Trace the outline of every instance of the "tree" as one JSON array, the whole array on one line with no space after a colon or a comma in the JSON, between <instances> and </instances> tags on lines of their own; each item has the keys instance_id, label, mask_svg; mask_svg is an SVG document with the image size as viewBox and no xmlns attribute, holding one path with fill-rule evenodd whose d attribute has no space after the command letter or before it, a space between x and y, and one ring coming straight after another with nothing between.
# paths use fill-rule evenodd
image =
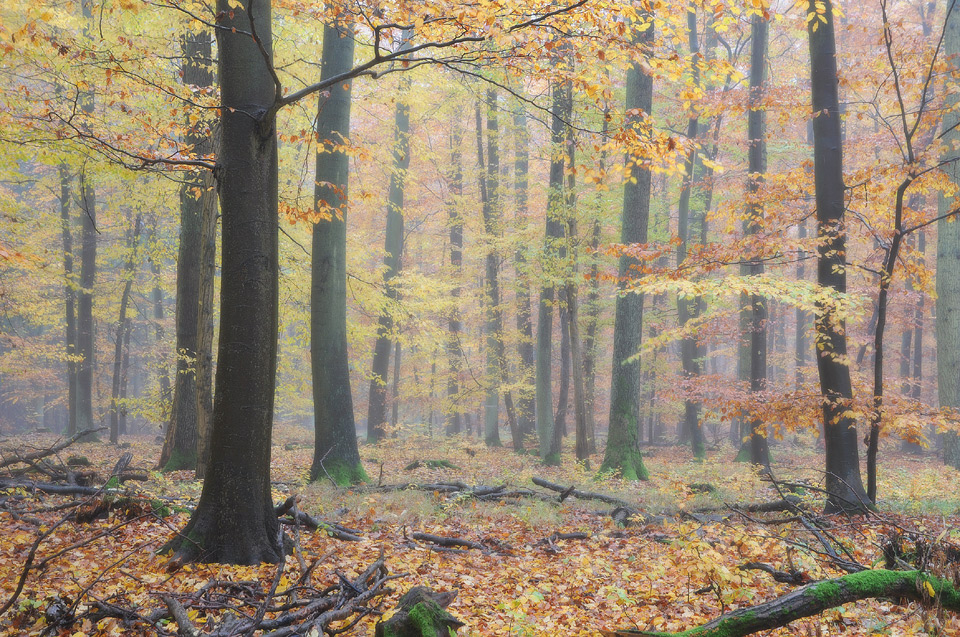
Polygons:
<instances>
[{"instance_id":1,"label":"tree","mask_svg":"<svg viewBox=\"0 0 960 637\"><path fill-rule=\"evenodd\" d=\"M835 18L830 0L823 0L808 23L813 118L815 192L818 239L817 281L820 286L842 293L846 293L846 235L843 224L845 206L842 155L842 139L834 26ZM849 412L852 393L844 320L820 301L816 315L817 363L823 400L822 415L824 425L826 488L829 494L826 511L860 511L865 510L867 499L860 474L856 422Z\"/></svg>"},{"instance_id":2,"label":"tree","mask_svg":"<svg viewBox=\"0 0 960 637\"><path fill-rule=\"evenodd\" d=\"M768 20L761 15L753 15L751 25L750 108L748 112L748 198L746 228L748 234L756 234L762 229L764 212L760 191L766 169L766 119L763 105L768 43ZM749 300L750 390L758 394L766 389L767 348L766 339L768 325L766 301L764 297L752 294ZM750 421L750 462L769 471L770 463L766 427L761 418L753 417ZM764 270L763 260L755 257L747 266L748 273L754 276L761 275Z\"/></svg>"},{"instance_id":3,"label":"tree","mask_svg":"<svg viewBox=\"0 0 960 637\"><path fill-rule=\"evenodd\" d=\"M165 471L197 469L198 446L198 382L202 382L198 364L199 358L204 355L199 346L202 267L201 263L204 211L217 205L207 171L195 171L190 174L181 187L180 198L180 237L177 260L176 333L177 372L175 376L170 419L158 465ZM211 40L207 31L188 32L182 38L183 59L182 68L182 80L185 85L202 88L213 85ZM202 156L209 154L212 149L212 140L203 120L191 127L188 119L184 143L196 154Z\"/></svg>"},{"instance_id":4,"label":"tree","mask_svg":"<svg viewBox=\"0 0 960 637\"><path fill-rule=\"evenodd\" d=\"M77 342L76 305L77 295L73 256L73 223L70 213L70 177L67 167L61 163L59 168L60 188L60 207L64 261L65 344L68 392L66 433L71 436L77 432L78 365L76 361L77 351Z\"/></svg>"},{"instance_id":5,"label":"tree","mask_svg":"<svg viewBox=\"0 0 960 637\"><path fill-rule=\"evenodd\" d=\"M519 336L518 345L518 373L523 386L518 393L517 406L518 428L522 437L533 435L536 431L535 406L535 394L527 389L529 380L535 369L533 339L533 330L531 316L531 296L526 247L521 245L516 249L514 258L516 287L516 323ZM514 175L514 190L517 224L519 228L525 226L528 212L529 138L526 114L518 107L514 112L513 120L515 148Z\"/></svg>"},{"instance_id":6,"label":"tree","mask_svg":"<svg viewBox=\"0 0 960 637\"><path fill-rule=\"evenodd\" d=\"M111 402L110 407L110 442L115 444L119 442L121 410L126 408L121 405L122 371L124 356L124 346L129 340L130 321L127 315L127 310L131 291L136 271L136 255L141 229L141 216L138 212L130 233L128 244L129 253L124 271L124 282L121 297L119 315L116 326Z\"/></svg>"},{"instance_id":7,"label":"tree","mask_svg":"<svg viewBox=\"0 0 960 637\"><path fill-rule=\"evenodd\" d=\"M271 7L269 0L248 0L245 11L235 10L228 0L218 0L218 66L222 98L220 121L222 137L217 174L223 224L220 333L213 423L211 437L212 452L199 502L186 527L166 546L182 560L244 564L280 561L283 551L270 488L271 437L276 367L278 320L278 171L276 112L279 104L272 63Z\"/></svg>"},{"instance_id":8,"label":"tree","mask_svg":"<svg viewBox=\"0 0 960 637\"><path fill-rule=\"evenodd\" d=\"M347 287L346 253L349 162L347 147L349 140L351 101L351 81L333 86L319 96L317 122L318 147L316 161L315 211L323 217L313 227L313 243L311 277L311 351L315 436L314 455L310 473L311 480L322 479L325 475L342 485L365 481L367 477L361 462L357 445L347 348ZM346 24L331 23L324 26L321 81L346 73L352 68L354 55L354 33Z\"/></svg>"},{"instance_id":9,"label":"tree","mask_svg":"<svg viewBox=\"0 0 960 637\"><path fill-rule=\"evenodd\" d=\"M960 224L954 219L946 219L946 223L938 223L936 291L936 326L938 394L941 408L960 409ZM960 130L958 126L960 122L960 95L950 90L945 97L942 126L943 153L941 159L944 163L943 170L953 184L960 184ZM944 54L946 63L952 72L960 68L960 8L955 0L948 0L944 37ZM949 432L944 434L943 460L945 464L960 469L960 435ZM939 212L942 216L956 204L941 193L938 204Z\"/></svg>"},{"instance_id":10,"label":"tree","mask_svg":"<svg viewBox=\"0 0 960 637\"><path fill-rule=\"evenodd\" d=\"M626 290L629 280L640 275L639 261L625 253L620 256L618 265L619 289L615 309L609 431L601 472L619 472L626 480L646 480L649 476L639 450L640 436L640 416L641 366L638 357L642 337L643 319L643 295ZM651 173L645 157L635 150L625 159L630 171L624 190L621 223L621 244L628 245L646 243L650 209ZM647 133L653 105L653 77L634 61L627 70L625 107L627 114L626 129L637 143ZM653 16L647 15L642 23L633 25L635 43L642 54L647 54L654 42Z\"/></svg>"},{"instance_id":11,"label":"tree","mask_svg":"<svg viewBox=\"0 0 960 637\"><path fill-rule=\"evenodd\" d=\"M386 218L384 263L386 267L383 278L388 303L397 302L398 292L394 280L400 271L404 238L404 224L403 213L405 184L410 163L409 142L410 112L408 102L409 80L403 77L396 102L395 117L395 134L393 150L393 168L391 173ZM390 306L380 313L371 372L367 425L368 429L367 440L376 443L385 437L387 376L394 324ZM410 47L409 34L405 31L398 50L402 51Z\"/></svg>"},{"instance_id":12,"label":"tree","mask_svg":"<svg viewBox=\"0 0 960 637\"><path fill-rule=\"evenodd\" d=\"M461 328L461 312L460 305L463 250L463 218L459 209L460 199L463 195L462 146L463 132L456 115L450 141L450 157L448 219L450 251L450 264L455 283L451 291L452 305L448 319L448 337L446 346L450 375L447 386L447 415L446 434L451 435L459 434L462 429L462 415L458 404L460 392L459 375L462 367Z\"/></svg>"}]
</instances>

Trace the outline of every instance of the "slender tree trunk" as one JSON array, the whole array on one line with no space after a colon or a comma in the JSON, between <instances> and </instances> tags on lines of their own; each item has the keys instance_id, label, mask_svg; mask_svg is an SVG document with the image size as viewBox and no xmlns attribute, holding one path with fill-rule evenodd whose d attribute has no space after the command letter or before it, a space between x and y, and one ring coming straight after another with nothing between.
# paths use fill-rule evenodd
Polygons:
<instances>
[{"instance_id":1,"label":"slender tree trunk","mask_svg":"<svg viewBox=\"0 0 960 637\"><path fill-rule=\"evenodd\" d=\"M390 402L391 408L390 429L396 437L399 415L399 390L401 367L401 361L402 347L399 339L400 333L400 327L398 324L397 329L398 340L394 344L394 357L393 373Z\"/></svg>"},{"instance_id":2,"label":"slender tree trunk","mask_svg":"<svg viewBox=\"0 0 960 637\"><path fill-rule=\"evenodd\" d=\"M804 383L805 368L807 363L807 354L809 347L806 334L810 319L808 313L798 307L796 311L795 346L795 387L798 391ZM801 248L797 255L796 279L801 282L806 279L805 262L808 254ZM802 241L807 238L806 222L802 220L798 227L798 239Z\"/></svg>"},{"instance_id":3,"label":"slender tree trunk","mask_svg":"<svg viewBox=\"0 0 960 637\"><path fill-rule=\"evenodd\" d=\"M130 345L130 337L132 329L132 321L129 316L124 320L123 333L123 352L120 373L119 402L118 431L118 435L127 435L128 431L127 422L127 418L128 410L126 404L129 375Z\"/></svg>"},{"instance_id":4,"label":"slender tree trunk","mask_svg":"<svg viewBox=\"0 0 960 637\"><path fill-rule=\"evenodd\" d=\"M696 147L692 146L684 163L685 172L682 180L678 211L678 233L680 240L677 250L677 267L681 265L686 258L688 250L694 236L690 216L690 199L697 157ZM705 458L705 450L700 422L700 402L687 397L684 402L684 414L681 426L681 438L690 441L695 458ZM700 375L702 371L699 356L699 349L696 335L685 335L681 341L681 358L684 379L689 382ZM687 12L689 44L695 84L699 85L699 45L697 33L697 14L694 6L690 5ZM689 321L698 317L699 299L679 298L677 303L678 307L678 320L681 328L685 328ZM688 120L687 137L692 145L698 137L699 125L698 116L694 114Z\"/></svg>"},{"instance_id":5,"label":"slender tree trunk","mask_svg":"<svg viewBox=\"0 0 960 637\"><path fill-rule=\"evenodd\" d=\"M570 390L570 323L569 308L565 284L558 292L558 312L560 335L560 376L558 386L557 405L554 418L554 429L559 432L561 439L567 436L567 414L569 406ZM560 259L566 259L566 246L560 249Z\"/></svg>"},{"instance_id":6,"label":"slender tree trunk","mask_svg":"<svg viewBox=\"0 0 960 637\"><path fill-rule=\"evenodd\" d=\"M387 211L387 222L385 236L385 262L384 284L388 302L395 302L398 294L393 280L400 272L404 233L403 205L406 176L410 164L409 143L410 111L407 103L410 83L409 78L404 76L400 79L395 115L395 135L393 151L393 168L391 175ZM387 375L388 371L394 323L390 307L379 316L371 374L367 422L368 430L367 440L374 444L385 437ZM409 46L409 35L405 30L401 48Z\"/></svg>"},{"instance_id":7,"label":"slender tree trunk","mask_svg":"<svg viewBox=\"0 0 960 637\"><path fill-rule=\"evenodd\" d=\"M246 11L231 8L229 0L218 0L218 62L223 106L220 110L222 141L217 174L223 219L220 333L210 460L199 502L187 526L167 545L182 560L240 564L274 563L284 558L278 523L272 501L270 480L271 436L273 422L278 326L278 164L275 109L277 96L271 71L272 59L271 6L269 0L247 0ZM249 36L254 31L260 44Z\"/></svg>"},{"instance_id":8,"label":"slender tree trunk","mask_svg":"<svg viewBox=\"0 0 960 637\"><path fill-rule=\"evenodd\" d=\"M535 393L528 388L532 385L534 373L534 352L531 307L530 277L527 267L526 248L522 246L515 251L516 299L517 306L516 323L519 335L518 344L519 363L518 372L523 388L518 392L517 409L518 427L522 437L531 436L536 433L535 405ZM529 135L525 114L519 106L514 113L515 167L514 166L516 217L520 227L525 226L528 209Z\"/></svg>"},{"instance_id":9,"label":"slender tree trunk","mask_svg":"<svg viewBox=\"0 0 960 637\"><path fill-rule=\"evenodd\" d=\"M170 421L158 465L165 471L196 470L198 445L197 408L197 370L201 264L201 251L203 212L205 208L211 206L214 195L204 174L194 172L182 185L180 195L180 236L177 266L176 346L177 362ZM210 36L206 31L185 34L182 38L183 59L182 80L187 86L208 87L214 83L211 69L212 51ZM199 156L209 154L212 149L212 140L205 121L201 120L197 126L189 127L183 141Z\"/></svg>"},{"instance_id":10,"label":"slender tree trunk","mask_svg":"<svg viewBox=\"0 0 960 637\"><path fill-rule=\"evenodd\" d=\"M93 315L93 299L96 270L97 236L99 232L97 228L96 194L93 182L85 167L81 169L79 184L82 220L80 276L77 309L77 353L79 357L77 375L77 431L85 431L94 428L93 395L95 361L95 339ZM91 40L94 21L92 0L81 0L84 39ZM93 91L84 91L80 97L81 110L87 118L93 116L95 108Z\"/></svg>"},{"instance_id":11,"label":"slender tree trunk","mask_svg":"<svg viewBox=\"0 0 960 637\"><path fill-rule=\"evenodd\" d=\"M65 309L68 399L66 432L69 437L77 433L77 383L78 379L77 350L77 320L76 313L77 283L73 260L73 231L70 210L70 176L66 166L61 164L59 171L61 191L60 196L60 206L64 259L64 289Z\"/></svg>"},{"instance_id":12,"label":"slender tree trunk","mask_svg":"<svg viewBox=\"0 0 960 637\"><path fill-rule=\"evenodd\" d=\"M202 212L201 230L197 344L196 383L197 411L197 466L195 477L199 480L205 477L210 457L210 437L212 428L214 399L213 389L214 311L215 297L218 201L216 196L208 198ZM212 174L206 174L204 187L215 192L215 184ZM215 143L219 136L219 131L214 134Z\"/></svg>"},{"instance_id":13,"label":"slender tree trunk","mask_svg":"<svg viewBox=\"0 0 960 637\"><path fill-rule=\"evenodd\" d=\"M808 27L812 97L814 141L814 161L818 239L818 284L840 293L846 293L846 235L843 228L845 187L843 181L841 123L840 119L834 17L831 0L823 0L825 23L815 19ZM817 347L821 354L817 359L823 403L824 436L826 451L825 467L828 511L860 511L866 508L867 500L860 473L856 424L850 413L852 391L844 321L832 313L829 307L820 305L816 317Z\"/></svg>"},{"instance_id":14,"label":"slender tree trunk","mask_svg":"<svg viewBox=\"0 0 960 637\"><path fill-rule=\"evenodd\" d=\"M760 234L764 225L764 210L760 192L767 166L766 153L766 127L764 101L768 43L768 21L758 14L752 17L751 34L750 106L748 113L748 169L746 234L751 235ZM750 388L755 395L765 391L767 384L767 348L766 337L768 330L767 299L758 295L751 295L749 300ZM759 417L751 417L750 422L750 462L769 471L770 463L766 426ZM757 256L747 266L749 276L761 276L764 271L763 261Z\"/></svg>"},{"instance_id":15,"label":"slender tree trunk","mask_svg":"<svg viewBox=\"0 0 960 637\"><path fill-rule=\"evenodd\" d=\"M311 355L313 386L315 441L310 477L314 481L329 477L338 484L347 485L368 480L359 455L350 381L346 320L347 284L346 250L349 179L349 158L346 147L349 143L351 107L351 82L336 85L321 93L318 102L316 172L314 203L316 211L324 216L313 227L311 282ZM342 24L327 24L324 28L321 73L322 81L350 70L353 64L355 43L352 31Z\"/></svg>"},{"instance_id":16,"label":"slender tree trunk","mask_svg":"<svg viewBox=\"0 0 960 637\"><path fill-rule=\"evenodd\" d=\"M162 345L165 337L164 322L165 315L164 306L165 302L161 280L161 268L156 259L151 259L151 271L155 282L151 293L155 330L154 335L157 343ZM160 408L160 421L169 424L170 402L172 398L172 393L168 370L165 361L161 361L157 368ZM158 228L154 225L152 233L156 238Z\"/></svg>"},{"instance_id":17,"label":"slender tree trunk","mask_svg":"<svg viewBox=\"0 0 960 637\"><path fill-rule=\"evenodd\" d=\"M459 120L455 118L451 140L451 156L450 195L448 218L450 250L450 264L455 283L451 292L452 306L448 321L448 340L446 348L450 373L447 385L446 434L451 435L459 434L462 429L462 412L459 404L460 396L460 387L459 378L462 367L463 353L461 343L461 333L462 329L460 304L462 272L463 218L460 211L461 199L463 194L462 147L463 134Z\"/></svg>"},{"instance_id":18,"label":"slender tree trunk","mask_svg":"<svg viewBox=\"0 0 960 637\"><path fill-rule=\"evenodd\" d=\"M546 284L541 288L538 315L536 369L536 414L541 460L548 465L559 465L561 461L560 435L555 426L552 396L552 364L553 308L556 289L551 277L548 273ZM565 88L555 81L552 86L551 158L549 180L549 189L546 220L544 257L548 270L557 266L557 251L563 236L563 195L564 153L562 147L564 139Z\"/></svg>"},{"instance_id":19,"label":"slender tree trunk","mask_svg":"<svg viewBox=\"0 0 960 637\"><path fill-rule=\"evenodd\" d=\"M600 472L617 472L626 480L646 480L649 476L639 451L640 433L640 417L641 367L638 355L642 339L643 321L643 296L628 290L629 280L639 276L639 261L623 253L618 263L619 293L616 299L608 439ZM649 217L651 189L651 173L640 150L645 126L652 114L653 80L638 63L634 63L627 69L625 107L627 115L625 126L628 137L635 145L625 158L630 178L625 182L621 222L621 244L628 245L646 243ZM633 24L635 43L642 53L648 53L654 42L653 15L645 14L642 24Z\"/></svg>"},{"instance_id":20,"label":"slender tree trunk","mask_svg":"<svg viewBox=\"0 0 960 637\"><path fill-rule=\"evenodd\" d=\"M116 332L110 410L110 442L118 445L120 432L120 413L121 407L120 398L122 381L123 349L128 324L127 309L131 290L136 271L136 253L141 227L141 217L138 213L131 231L128 246L129 254L124 272L124 284L121 296L119 316L116 326Z\"/></svg>"}]
</instances>

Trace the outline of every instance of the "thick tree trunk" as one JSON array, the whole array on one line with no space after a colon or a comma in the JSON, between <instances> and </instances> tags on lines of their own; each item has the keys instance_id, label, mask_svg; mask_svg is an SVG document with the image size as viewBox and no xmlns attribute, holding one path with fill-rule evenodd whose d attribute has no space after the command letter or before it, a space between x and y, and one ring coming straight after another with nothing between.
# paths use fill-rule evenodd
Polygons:
<instances>
[{"instance_id":1,"label":"thick tree trunk","mask_svg":"<svg viewBox=\"0 0 960 637\"><path fill-rule=\"evenodd\" d=\"M826 22L812 21L808 27L813 113L815 184L819 244L818 249L818 285L841 293L846 293L846 235L843 227L845 187L843 181L842 144L834 22L831 0L824 0ZM861 477L858 456L856 422L849 414L852 391L844 321L833 314L827 306L819 306L816 318L817 344L821 354L817 359L823 403L826 487L829 494L827 511L863 511L868 504Z\"/></svg>"},{"instance_id":2,"label":"thick tree trunk","mask_svg":"<svg viewBox=\"0 0 960 637\"><path fill-rule=\"evenodd\" d=\"M640 435L640 415L641 367L638 355L641 344L643 325L643 295L628 291L628 282L639 275L639 261L621 254L618 267L619 291L615 306L611 390L608 437L601 472L617 472L626 480L646 480L649 476L639 451ZM624 186L620 242L626 245L646 243L650 208L651 178L649 167L644 165L645 157L639 154L646 124L652 113L653 79L636 62L627 70L625 108L628 114L625 127L637 145L624 159L631 174ZM654 42L652 15L646 15L644 25L634 24L632 28L644 30L634 33L634 40L641 52L647 52Z\"/></svg>"},{"instance_id":3,"label":"thick tree trunk","mask_svg":"<svg viewBox=\"0 0 960 637\"><path fill-rule=\"evenodd\" d=\"M66 434L72 436L77 432L77 395L78 366L76 361L77 351L77 320L76 313L77 283L73 260L73 225L70 213L70 176L66 166L61 164L59 171L61 191L60 196L60 207L64 260L64 287L66 339L68 401L67 406L67 419Z\"/></svg>"},{"instance_id":4,"label":"thick tree trunk","mask_svg":"<svg viewBox=\"0 0 960 637\"><path fill-rule=\"evenodd\" d=\"M521 437L533 436L536 432L535 405L535 394L531 389L534 373L534 353L531 305L530 279L526 257L526 248L522 246L515 251L516 301L517 305L516 320L518 335L518 371L521 388L518 392L517 407L517 419ZM515 163L514 168L516 216L518 227L526 226L528 209L529 136L525 113L518 107L514 114Z\"/></svg>"},{"instance_id":5,"label":"thick tree trunk","mask_svg":"<svg viewBox=\"0 0 960 637\"><path fill-rule=\"evenodd\" d=\"M460 393L460 385L459 378L462 367L463 354L461 344L461 312L460 308L462 265L463 233L463 218L460 211L461 199L463 194L462 147L463 134L459 121L455 119L451 139L451 147L450 200L448 204L448 217L450 252L450 265L455 283L451 291L452 306L448 320L448 339L446 348L450 375L447 385L446 428L446 435L459 434L463 428L461 410L459 405Z\"/></svg>"},{"instance_id":6,"label":"thick tree trunk","mask_svg":"<svg viewBox=\"0 0 960 637\"><path fill-rule=\"evenodd\" d=\"M311 285L311 361L312 365L315 443L309 479L319 480L329 476L336 484L347 485L367 480L359 454L351 389L346 323L347 275L346 263L349 178L349 158L346 147L349 141L351 106L351 81L333 86L319 96L317 123L318 148L316 158L315 210L325 216L313 226ZM337 24L327 24L324 28L321 75L321 81L347 72L353 64L355 42L352 31Z\"/></svg>"},{"instance_id":7,"label":"thick tree trunk","mask_svg":"<svg viewBox=\"0 0 960 637\"><path fill-rule=\"evenodd\" d=\"M177 264L176 346L177 358L177 372L175 376L170 420L159 464L163 471L195 470L197 466L198 437L197 416L197 362L199 354L198 344L203 210L213 204L214 193L210 188L206 173L191 173L180 188L180 237ZM182 37L183 60L182 69L182 80L185 85L207 87L213 85L211 40L207 32L189 33ZM211 153L212 141L205 122L201 120L200 124L188 128L183 141L196 154L201 156Z\"/></svg>"},{"instance_id":8,"label":"thick tree trunk","mask_svg":"<svg viewBox=\"0 0 960 637\"><path fill-rule=\"evenodd\" d=\"M404 222L403 215L405 182L410 163L409 142L410 110L407 102L410 82L409 78L402 76L396 104L395 119L395 135L393 151L393 169L391 173L388 202L386 214L387 220L385 235L384 284L388 301L392 303L398 296L393 280L400 272L404 234ZM394 325L391 308L387 308L379 318L371 372L367 424L368 429L367 440L372 443L382 440L385 436L387 393L387 378ZM405 31L401 48L408 46L409 34Z\"/></svg>"},{"instance_id":9,"label":"thick tree trunk","mask_svg":"<svg viewBox=\"0 0 960 637\"><path fill-rule=\"evenodd\" d=\"M766 121L763 103L765 88L768 42L768 21L758 14L752 17L751 36L750 105L748 113L748 158L747 209L746 230L748 235L755 235L762 231L764 212L760 191L766 169ZM766 337L768 329L767 302L763 296L751 295L749 300L750 382L750 391L756 394L765 391L767 382L767 350ZM754 416L750 421L750 460L752 464L762 466L769 472L770 463L766 424ZM761 276L764 271L763 260L754 257L747 266L749 276Z\"/></svg>"},{"instance_id":10,"label":"thick tree trunk","mask_svg":"<svg viewBox=\"0 0 960 637\"><path fill-rule=\"evenodd\" d=\"M222 143L217 172L223 222L223 239L220 335L210 461L198 506L184 530L167 545L183 560L244 564L278 561L283 558L278 522L271 499L270 468L278 326L278 162L275 120L276 92L270 69L272 58L271 8L269 0L248 0L245 11L235 10L227 0L218 0L217 9L222 28L217 30L222 101L221 118ZM260 46L249 34L255 29Z\"/></svg>"},{"instance_id":11,"label":"thick tree trunk","mask_svg":"<svg viewBox=\"0 0 960 637\"><path fill-rule=\"evenodd\" d=\"M141 227L141 217L138 213L131 231L128 246L129 253L124 273L124 282L121 298L118 320L116 324L115 347L113 367L112 388L110 407L110 442L116 445L119 441L120 427L121 397L123 354L129 322L127 315L128 304L133 282L136 272L136 253Z\"/></svg>"},{"instance_id":12,"label":"thick tree trunk","mask_svg":"<svg viewBox=\"0 0 960 637\"><path fill-rule=\"evenodd\" d=\"M649 632L632 630L603 632L610 637L626 637L630 635L656 637L739 637L772 630L789 624L795 620L810 617L847 603L874 598L908 599L927 604L935 601L938 607L960 613L960 592L950 581L919 571L866 570L834 579L812 583L769 602L732 611L704 625L679 633Z\"/></svg>"}]
</instances>

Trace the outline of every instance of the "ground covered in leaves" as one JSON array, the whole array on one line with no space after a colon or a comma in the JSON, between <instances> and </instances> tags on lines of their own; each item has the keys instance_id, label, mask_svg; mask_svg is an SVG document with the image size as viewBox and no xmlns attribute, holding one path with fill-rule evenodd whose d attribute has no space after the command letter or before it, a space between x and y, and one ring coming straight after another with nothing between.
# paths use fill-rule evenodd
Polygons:
<instances>
[{"instance_id":1,"label":"ground covered in leaves","mask_svg":"<svg viewBox=\"0 0 960 637\"><path fill-rule=\"evenodd\" d=\"M288 527L299 539L300 554L289 556L276 585L279 600L292 585L306 583L317 589L356 577L383 554L393 589L344 634L371 635L376 621L391 610L402 593L417 584L459 593L447 610L466 624L461 635L594 635L603 629L681 631L736 608L750 606L797 588L795 583L779 583L766 571L740 569L746 562L762 563L801 582L842 575L820 541L789 512L734 514L727 505L775 501L779 493L733 457L730 447L713 450L705 463L693 463L686 448L656 448L645 458L652 480L634 485L611 478L601 480L567 455L561 468L547 468L507 450L489 450L476 440L410 438L360 449L371 485L351 489L305 481L312 454L310 431L281 427L275 437L273 473L276 503L299 494L301 511L334 525L316 530ZM66 521L37 547L32 569L15 604L0 619L0 632L29 635L44 633L51 608L64 607L81 619L53 634L76 635L157 634L157 628L115 618L98 619L90 610L98 603L133 609L145 616L172 597L182 600L192 623L201 630L230 611L254 616L259 609L226 596L191 605L190 598L211 581L237 582L248 590L268 591L277 574L276 566L245 567L186 565L174 570L156 551L185 522L201 488L188 472L161 474L149 470L148 480L126 483L131 493L144 496L89 522ZM889 453L881 460L880 513L869 518L832 518L828 533L841 558L882 567L884 542L899 534L907 551L960 540L960 475L931 457ZM960 619L935 608L882 599L842 607L767 634L774 635L960 635ZM0 605L13 595L31 547L82 496L38 494L25 489L0 490ZM812 486L793 490L817 508L820 458L816 453L782 445L773 449L776 478ZM76 444L60 455L86 455L93 471L107 476L123 451L133 452L133 466L150 467L159 455L159 445L143 437L124 450L102 443ZM619 498L644 515L622 527L610 514L615 504L560 494L533 485L533 477ZM52 435L30 434L4 444L42 448L55 443ZM933 551L924 566L956 578L956 565L943 564ZM436 546L427 535L465 540L464 545ZM495 498L476 497L488 491L459 488L500 487ZM316 561L318 565L303 579L303 566ZM360 541L343 540L344 532L358 535ZM174 623L160 625L175 635Z\"/></svg>"}]
</instances>

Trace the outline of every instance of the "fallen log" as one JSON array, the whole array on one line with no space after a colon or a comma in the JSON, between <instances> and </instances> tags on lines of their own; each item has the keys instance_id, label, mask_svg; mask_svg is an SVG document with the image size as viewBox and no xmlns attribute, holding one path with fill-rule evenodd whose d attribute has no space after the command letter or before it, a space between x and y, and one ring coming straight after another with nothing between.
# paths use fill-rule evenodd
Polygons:
<instances>
[{"instance_id":1,"label":"fallen log","mask_svg":"<svg viewBox=\"0 0 960 637\"><path fill-rule=\"evenodd\" d=\"M291 525L299 524L311 530L323 529L329 536L346 541L363 541L359 531L351 529L337 523L324 521L313 517L295 507L299 500L299 496L291 495L283 502L275 507L276 517L281 518L281 522Z\"/></svg>"},{"instance_id":2,"label":"fallen log","mask_svg":"<svg viewBox=\"0 0 960 637\"><path fill-rule=\"evenodd\" d=\"M816 615L826 610L851 602L880 597L902 598L937 605L946 610L960 613L960 590L949 581L920 571L894 571L878 569L848 574L838 578L815 582L766 603L736 610L721 616L701 626L677 633L646 631L631 629L599 631L607 637L741 637L785 626L796 620Z\"/></svg>"}]
</instances>

